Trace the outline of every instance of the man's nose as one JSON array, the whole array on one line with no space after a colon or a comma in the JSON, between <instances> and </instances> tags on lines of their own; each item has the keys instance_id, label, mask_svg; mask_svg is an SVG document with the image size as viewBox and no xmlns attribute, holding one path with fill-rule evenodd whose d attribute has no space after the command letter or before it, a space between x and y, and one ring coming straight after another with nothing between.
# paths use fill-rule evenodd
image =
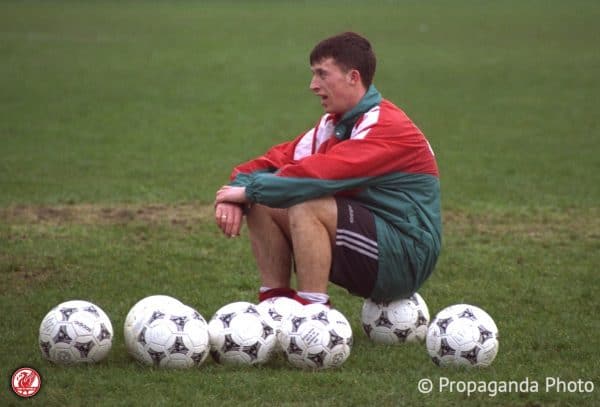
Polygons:
<instances>
[{"instance_id":1,"label":"man's nose","mask_svg":"<svg viewBox=\"0 0 600 407\"><path fill-rule=\"evenodd\" d=\"M319 88L319 86L317 78L314 75L311 79L309 86L310 90L314 92L317 92Z\"/></svg>"}]
</instances>

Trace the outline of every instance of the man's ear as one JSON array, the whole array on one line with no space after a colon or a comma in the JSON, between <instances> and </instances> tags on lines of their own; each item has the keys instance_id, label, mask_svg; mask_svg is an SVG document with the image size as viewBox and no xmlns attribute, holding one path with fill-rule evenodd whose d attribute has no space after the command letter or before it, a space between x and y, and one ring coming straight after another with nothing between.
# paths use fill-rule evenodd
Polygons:
<instances>
[{"instance_id":1,"label":"man's ear","mask_svg":"<svg viewBox=\"0 0 600 407\"><path fill-rule=\"evenodd\" d=\"M355 69L351 69L349 73L349 78L350 82L352 85L356 85L361 83L361 76L359 71Z\"/></svg>"}]
</instances>

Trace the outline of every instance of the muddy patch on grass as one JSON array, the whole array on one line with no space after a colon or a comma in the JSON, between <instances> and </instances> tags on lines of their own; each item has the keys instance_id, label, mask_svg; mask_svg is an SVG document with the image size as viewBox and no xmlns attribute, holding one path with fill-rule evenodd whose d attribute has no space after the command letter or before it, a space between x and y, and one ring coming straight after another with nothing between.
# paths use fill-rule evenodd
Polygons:
<instances>
[{"instance_id":1,"label":"muddy patch on grass","mask_svg":"<svg viewBox=\"0 0 600 407\"><path fill-rule=\"evenodd\" d=\"M48 280L55 274L55 270L51 267L29 267L11 262L2 265L0 260L0 275L4 280L5 284L0 285L0 294L13 293L15 292L20 293L34 285L44 284Z\"/></svg>"},{"instance_id":2,"label":"muddy patch on grass","mask_svg":"<svg viewBox=\"0 0 600 407\"><path fill-rule=\"evenodd\" d=\"M538 241L564 239L600 241L600 208L568 209L562 210L554 209L508 211L472 212L461 210L449 210L443 212L444 228L444 234L467 236L506 237L524 238Z\"/></svg>"},{"instance_id":3,"label":"muddy patch on grass","mask_svg":"<svg viewBox=\"0 0 600 407\"><path fill-rule=\"evenodd\" d=\"M70 241L80 235L71 233L71 227L83 226L87 228L114 226L132 227L131 237L139 241L144 241L148 239L145 231L136 229L139 225L144 226L164 228L173 228L176 232L189 235L213 220L213 205L188 204L116 205L99 205L89 204L49 206L45 205L16 205L0 209L0 280L0 295L15 291L19 293L33 286L42 286L51 278L56 279L65 264L57 266L52 258L47 258L35 249L36 243L42 240L64 241L64 246L71 245ZM30 247L33 252L30 259L22 258L23 254L18 248ZM2 241L7 242L7 247L2 247ZM10 251L13 246L18 249L14 252Z\"/></svg>"},{"instance_id":4,"label":"muddy patch on grass","mask_svg":"<svg viewBox=\"0 0 600 407\"><path fill-rule=\"evenodd\" d=\"M152 224L169 224L182 226L200 223L212 219L213 209L212 205L188 204L176 204L168 205L164 204L146 205L107 205L82 204L78 205L49 206L39 205L16 205L5 208L0 208L0 221L9 224L90 224L88 225L141 223Z\"/></svg>"},{"instance_id":5,"label":"muddy patch on grass","mask_svg":"<svg viewBox=\"0 0 600 407\"><path fill-rule=\"evenodd\" d=\"M493 237L517 236L537 240L550 240L558 238L589 239L600 240L600 208L583 208L562 210L551 208L528 210L519 208L515 210L474 211L451 209L443 211L444 235L454 234L468 237L475 235ZM187 228L206 222L213 222L213 206L193 203L179 204L145 204L109 205L87 204L51 206L37 205L16 205L0 209L0 222L10 225L20 224L62 225L71 224L96 225L129 224L168 225Z\"/></svg>"}]
</instances>

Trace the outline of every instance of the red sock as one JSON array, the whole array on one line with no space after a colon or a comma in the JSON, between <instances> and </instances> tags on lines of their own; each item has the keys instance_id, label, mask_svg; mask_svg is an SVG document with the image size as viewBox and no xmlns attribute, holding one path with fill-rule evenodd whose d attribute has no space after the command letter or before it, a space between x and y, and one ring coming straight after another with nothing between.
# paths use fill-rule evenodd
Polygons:
<instances>
[{"instance_id":1,"label":"red sock","mask_svg":"<svg viewBox=\"0 0 600 407\"><path fill-rule=\"evenodd\" d=\"M295 299L296 294L295 290L288 287L280 287L276 288L272 288L267 290L263 292L259 292L259 303L267 299L277 297L286 297Z\"/></svg>"}]
</instances>

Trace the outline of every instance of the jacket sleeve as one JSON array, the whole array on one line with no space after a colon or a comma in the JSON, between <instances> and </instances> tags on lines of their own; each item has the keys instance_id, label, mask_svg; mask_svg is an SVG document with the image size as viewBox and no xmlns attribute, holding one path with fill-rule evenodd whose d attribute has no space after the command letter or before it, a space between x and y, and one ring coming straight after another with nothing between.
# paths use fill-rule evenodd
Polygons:
<instances>
[{"instance_id":1,"label":"jacket sleeve","mask_svg":"<svg viewBox=\"0 0 600 407\"><path fill-rule=\"evenodd\" d=\"M294 156L297 145L300 141L307 136L314 137L315 127L297 136L294 140L286 142L273 146L263 155L239 165L234 168L230 176L230 185L237 186L246 186L251 175L255 173L272 173L287 165L293 165L296 161Z\"/></svg>"},{"instance_id":2,"label":"jacket sleeve","mask_svg":"<svg viewBox=\"0 0 600 407\"><path fill-rule=\"evenodd\" d=\"M230 176L231 185L245 185L245 181L249 175L256 172L263 173L271 173L284 166L293 162L293 153L296 142L294 139L294 141L282 143L271 148L263 155L235 167Z\"/></svg>"}]
</instances>

